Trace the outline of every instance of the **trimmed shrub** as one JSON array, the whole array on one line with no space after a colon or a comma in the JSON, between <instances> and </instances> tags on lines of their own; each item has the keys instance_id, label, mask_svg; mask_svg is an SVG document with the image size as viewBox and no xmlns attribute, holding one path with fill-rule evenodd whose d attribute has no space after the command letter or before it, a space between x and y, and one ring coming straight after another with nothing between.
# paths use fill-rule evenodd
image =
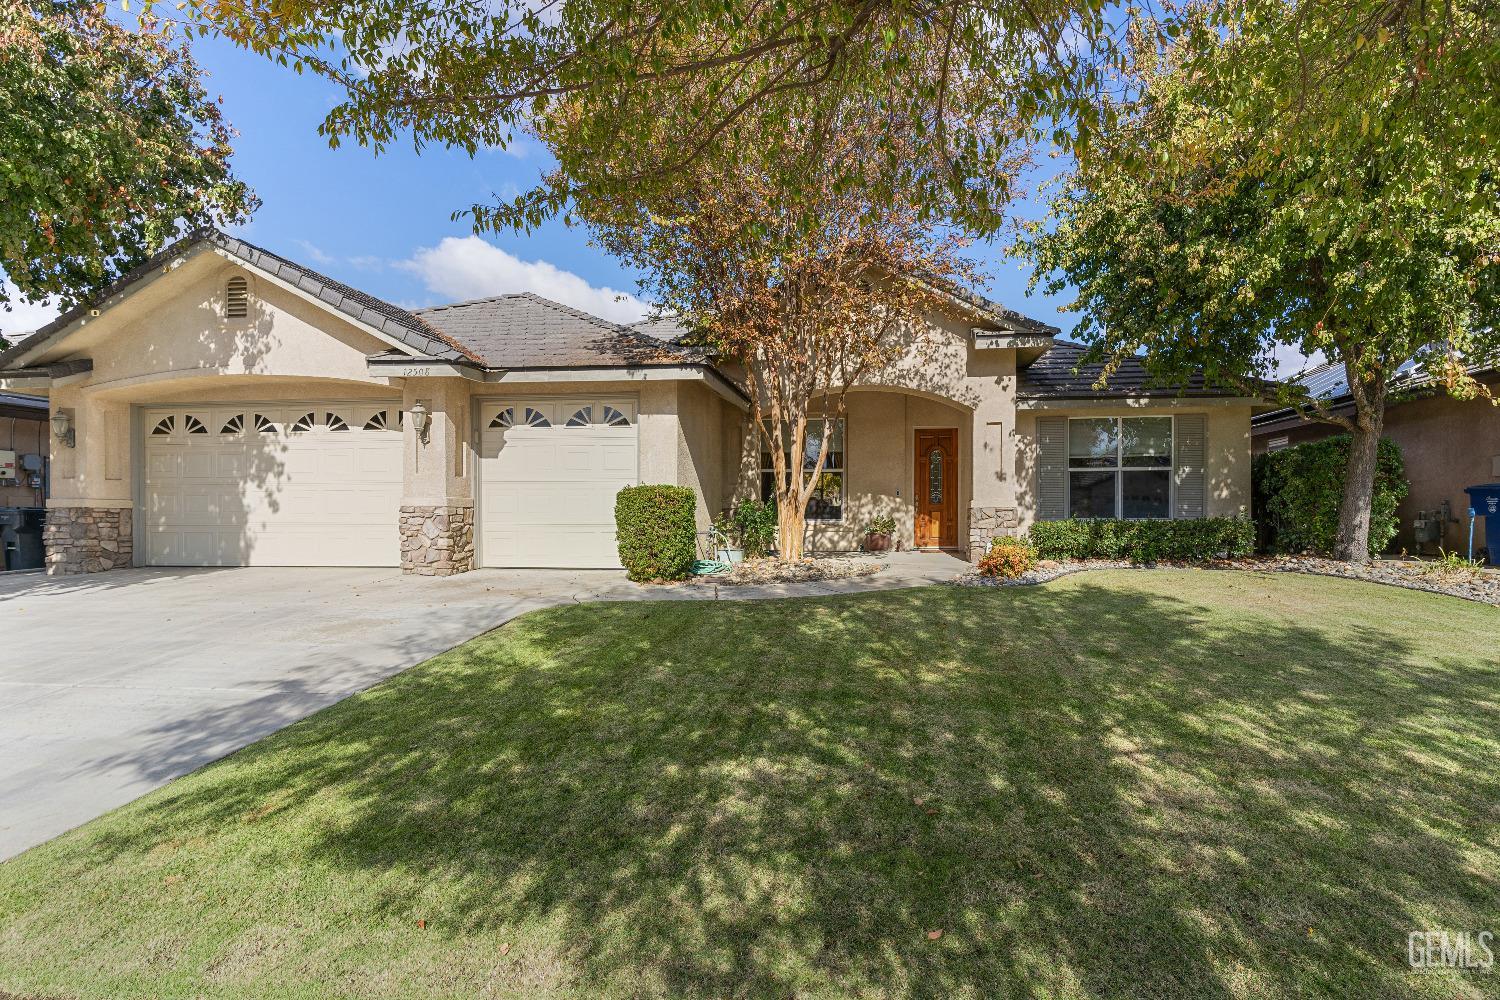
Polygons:
<instances>
[{"instance_id":1,"label":"trimmed shrub","mask_svg":"<svg viewBox=\"0 0 1500 1000\"><path fill-rule=\"evenodd\" d=\"M697 554L696 537L696 494L691 488L667 485L642 485L622 488L617 495L615 513L619 556L631 579L636 581L675 580L687 578Z\"/></svg>"},{"instance_id":2,"label":"trimmed shrub","mask_svg":"<svg viewBox=\"0 0 1500 1000\"><path fill-rule=\"evenodd\" d=\"M992 539L988 552L980 559L977 569L981 576L1015 579L1034 568L1038 557L1035 547L1029 542L1023 539L1005 536L997 536Z\"/></svg>"},{"instance_id":3,"label":"trimmed shrub","mask_svg":"<svg viewBox=\"0 0 1500 1000\"><path fill-rule=\"evenodd\" d=\"M1254 510L1262 547L1271 552L1331 552L1334 548L1351 439L1345 434L1269 452L1255 458L1252 469ZM1400 528L1396 509L1409 491L1400 447L1384 437L1379 443L1369 537L1371 555L1381 552Z\"/></svg>"},{"instance_id":4,"label":"trimmed shrub","mask_svg":"<svg viewBox=\"0 0 1500 1000\"><path fill-rule=\"evenodd\" d=\"M1217 517L1200 519L1162 520L1078 519L1035 522L1030 529L1030 537L1041 559L1099 559L1150 562L1166 560L1196 561L1224 556L1239 558L1254 552L1255 526L1249 519Z\"/></svg>"},{"instance_id":5,"label":"trimmed shrub","mask_svg":"<svg viewBox=\"0 0 1500 1000\"><path fill-rule=\"evenodd\" d=\"M731 519L739 537L746 558L757 558L769 555L776 545L778 517L775 502L771 500L763 501L747 498L736 502L733 507Z\"/></svg>"}]
</instances>

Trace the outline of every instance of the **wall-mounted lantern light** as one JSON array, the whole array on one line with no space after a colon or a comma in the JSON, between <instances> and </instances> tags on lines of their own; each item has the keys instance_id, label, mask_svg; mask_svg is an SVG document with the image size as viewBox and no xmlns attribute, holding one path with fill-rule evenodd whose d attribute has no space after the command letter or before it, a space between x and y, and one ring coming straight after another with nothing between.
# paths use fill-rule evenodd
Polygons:
<instances>
[{"instance_id":1,"label":"wall-mounted lantern light","mask_svg":"<svg viewBox=\"0 0 1500 1000\"><path fill-rule=\"evenodd\" d=\"M51 426L54 437L65 447L72 449L75 445L75 432L72 425L72 416L69 411L58 409L53 412L50 421Z\"/></svg>"},{"instance_id":2,"label":"wall-mounted lantern light","mask_svg":"<svg viewBox=\"0 0 1500 1000\"><path fill-rule=\"evenodd\" d=\"M416 401L410 411L413 428L419 440L424 442L426 441L431 419L429 411L421 401Z\"/></svg>"}]
</instances>

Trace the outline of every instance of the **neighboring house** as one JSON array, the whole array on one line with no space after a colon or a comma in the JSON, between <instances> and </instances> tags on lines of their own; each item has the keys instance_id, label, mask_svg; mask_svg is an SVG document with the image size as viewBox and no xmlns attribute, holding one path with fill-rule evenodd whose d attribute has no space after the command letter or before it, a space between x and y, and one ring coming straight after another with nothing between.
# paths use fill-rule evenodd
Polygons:
<instances>
[{"instance_id":1,"label":"neighboring house","mask_svg":"<svg viewBox=\"0 0 1500 1000\"><path fill-rule=\"evenodd\" d=\"M1400 529L1389 548L1416 552L1436 546L1418 546L1412 525L1420 511L1439 511L1446 500L1450 517L1441 529L1441 545L1449 551L1467 552L1468 538L1467 510L1469 502L1463 487L1500 481L1500 408L1485 399L1457 400L1408 365L1391 384L1392 401L1388 404L1383 434L1401 447L1411 491L1399 508ZM1293 409L1284 408L1258 414L1253 420L1254 452L1258 454L1343 433L1338 426L1306 419ZM1335 413L1348 416L1354 409L1342 364L1326 364L1310 369L1292 380ZM1500 368L1486 366L1472 369L1472 375L1500 397ZM1475 529L1476 551L1484 545L1484 522L1481 517Z\"/></svg>"},{"instance_id":2,"label":"neighboring house","mask_svg":"<svg viewBox=\"0 0 1500 1000\"><path fill-rule=\"evenodd\" d=\"M48 570L74 573L130 565L399 565L411 573L450 574L480 566L617 567L613 507L619 487L637 482L682 484L698 492L700 527L733 499L762 489L768 460L747 428L747 400L732 374L677 341L670 321L620 326L529 294L506 295L413 312L395 307L238 239L211 231L188 238L124 278L96 303L61 317L0 356L0 380L45 392L77 431L74 448L54 448ZM903 544L975 552L995 534L1022 531L1037 517L1086 516L1194 517L1244 514L1249 504L1250 416L1256 402L1189 385L1183 393L1146 387L1139 366L1127 365L1102 394L1091 387L1098 370L1072 371L1081 348L1055 338L1056 331L978 298L957 294L926 335L936 349L913 353L877 385L853 391L813 512L810 544L819 549L853 549L871 516L893 514Z\"/></svg>"},{"instance_id":3,"label":"neighboring house","mask_svg":"<svg viewBox=\"0 0 1500 1000\"><path fill-rule=\"evenodd\" d=\"M45 462L49 447L48 404L46 398L0 391L0 508L26 507L41 508L45 499ZM39 465L43 468L27 469L26 465Z\"/></svg>"}]
</instances>

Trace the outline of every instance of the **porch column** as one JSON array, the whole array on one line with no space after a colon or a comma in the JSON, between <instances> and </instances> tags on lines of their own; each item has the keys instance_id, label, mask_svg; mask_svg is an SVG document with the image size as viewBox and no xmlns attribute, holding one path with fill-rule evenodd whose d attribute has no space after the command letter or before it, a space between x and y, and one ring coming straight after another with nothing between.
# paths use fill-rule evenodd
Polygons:
<instances>
[{"instance_id":1,"label":"porch column","mask_svg":"<svg viewBox=\"0 0 1500 1000\"><path fill-rule=\"evenodd\" d=\"M1018 529L1017 493L1014 473L1015 390L1016 378L1015 351L975 351L967 381L974 383L978 403L973 412L972 491L968 515L968 546L971 562L985 555L994 536L1016 536Z\"/></svg>"},{"instance_id":2,"label":"porch column","mask_svg":"<svg viewBox=\"0 0 1500 1000\"><path fill-rule=\"evenodd\" d=\"M133 565L134 502L132 488L132 440L129 404L103 401L76 384L51 388L49 417L61 410L72 422L73 445L54 439L50 442L50 489L44 532L46 568L48 575L95 573Z\"/></svg>"},{"instance_id":3,"label":"porch column","mask_svg":"<svg viewBox=\"0 0 1500 1000\"><path fill-rule=\"evenodd\" d=\"M400 513L400 545L403 573L445 577L475 568L473 464L470 442L470 385L462 378L407 378L403 388L404 432L404 485ZM428 413L428 427L420 434L413 413L419 403Z\"/></svg>"}]
</instances>

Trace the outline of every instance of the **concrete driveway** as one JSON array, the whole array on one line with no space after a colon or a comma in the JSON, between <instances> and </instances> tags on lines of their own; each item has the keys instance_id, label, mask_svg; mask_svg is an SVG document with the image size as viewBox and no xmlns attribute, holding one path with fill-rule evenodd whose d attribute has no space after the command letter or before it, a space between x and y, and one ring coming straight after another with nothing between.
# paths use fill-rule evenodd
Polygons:
<instances>
[{"instance_id":1,"label":"concrete driveway","mask_svg":"<svg viewBox=\"0 0 1500 1000\"><path fill-rule=\"evenodd\" d=\"M392 569L321 569L121 570L92 576L52 578L32 573L0 574L0 860L12 856L405 669L536 608L584 600L699 600L808 596L916 586L949 579L965 564L945 555L898 553L881 557L886 567L876 576L816 583L720 589L711 583L670 587L635 586L620 571L484 570L449 578L406 577Z\"/></svg>"},{"instance_id":2,"label":"concrete driveway","mask_svg":"<svg viewBox=\"0 0 1500 1000\"><path fill-rule=\"evenodd\" d=\"M126 570L86 577L50 578L35 574L0 574L0 824L0 859L14 855L349 695L535 608L574 600L643 595L619 573L603 571L478 572L447 579L405 577L393 569Z\"/></svg>"}]
</instances>

